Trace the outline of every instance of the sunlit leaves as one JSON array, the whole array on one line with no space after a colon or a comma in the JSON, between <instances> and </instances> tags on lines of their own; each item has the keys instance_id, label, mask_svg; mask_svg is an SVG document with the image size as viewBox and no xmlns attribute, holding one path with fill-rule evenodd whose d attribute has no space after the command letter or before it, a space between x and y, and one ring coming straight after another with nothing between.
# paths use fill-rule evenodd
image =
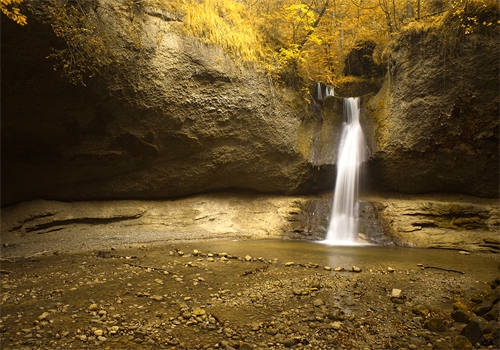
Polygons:
<instances>
[{"instance_id":1,"label":"sunlit leaves","mask_svg":"<svg viewBox=\"0 0 500 350\"><path fill-rule=\"evenodd\" d=\"M22 4L23 0L0 0L0 9L2 13L15 22L20 25L23 26L27 24L27 19L26 15L22 14L20 9L16 6Z\"/></svg>"}]
</instances>

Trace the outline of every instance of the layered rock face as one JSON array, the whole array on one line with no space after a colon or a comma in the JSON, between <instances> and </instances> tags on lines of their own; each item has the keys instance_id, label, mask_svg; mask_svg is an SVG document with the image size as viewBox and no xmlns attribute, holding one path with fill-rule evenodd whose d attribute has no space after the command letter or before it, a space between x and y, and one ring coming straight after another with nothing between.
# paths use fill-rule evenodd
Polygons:
<instances>
[{"instance_id":1,"label":"layered rock face","mask_svg":"<svg viewBox=\"0 0 500 350\"><path fill-rule=\"evenodd\" d=\"M163 198L224 189L256 190L261 192L296 193L322 189L332 185L331 181L318 181L318 177L333 176L332 168L321 171L309 163L309 143L300 141L302 121L308 113L297 94L290 91L277 91L265 75L235 63L219 48L207 45L182 33L180 20L161 14L140 14L134 20L144 34L140 51L133 43L133 39L122 32L129 18L115 6L116 2L103 0L96 8L114 39L120 63L98 80L90 81L88 88L72 87L52 71L45 57L50 47L58 44L49 27L38 23L34 14L26 27L20 27L2 19L2 51L4 94L2 121L2 179L3 183L2 200L4 204L38 198L72 200L117 198Z\"/></svg>"},{"instance_id":2,"label":"layered rock face","mask_svg":"<svg viewBox=\"0 0 500 350\"><path fill-rule=\"evenodd\" d=\"M370 165L370 173L374 187L409 193L441 192L460 193L486 197L498 197L499 191L499 118L499 101L498 88L499 80L498 51L500 47L498 36L491 33L477 32L465 37L446 36L442 28L431 27L426 29L404 31L391 48L389 73L382 89L366 106L367 117L371 120L367 131L373 153Z\"/></svg>"}]
</instances>

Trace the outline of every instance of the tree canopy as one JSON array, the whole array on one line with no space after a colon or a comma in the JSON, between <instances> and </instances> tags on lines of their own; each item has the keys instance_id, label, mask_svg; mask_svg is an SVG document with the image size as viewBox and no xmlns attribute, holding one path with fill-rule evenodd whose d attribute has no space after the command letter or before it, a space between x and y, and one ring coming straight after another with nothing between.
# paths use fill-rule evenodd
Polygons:
<instances>
[{"instance_id":1,"label":"tree canopy","mask_svg":"<svg viewBox=\"0 0 500 350\"><path fill-rule=\"evenodd\" d=\"M481 9L498 8L497 0L264 0L127 0L116 3L131 14L131 26L123 25L124 34L134 38L137 46L141 46L140 28L134 25L133 16L154 9L159 9L172 12L181 19L184 31L207 42L219 45L231 56L245 64L251 64L269 74L275 82L293 85L300 87L311 81L320 81L337 86L344 78L344 63L347 54L362 43L369 42L374 43L373 61L382 63L384 50L392 37L402 30L414 26L427 26L451 19L458 23L463 35L468 35L483 27L498 26L497 10L490 12ZM49 57L55 62L54 68L64 71L73 83L84 84L85 77L92 76L118 60L113 55L112 40L101 20L89 6L94 2L83 0L48 0L47 19L55 34L65 42L65 48L56 48ZM26 24L26 18L18 7L24 0L0 0L0 8L4 14L21 25Z\"/></svg>"}]
</instances>

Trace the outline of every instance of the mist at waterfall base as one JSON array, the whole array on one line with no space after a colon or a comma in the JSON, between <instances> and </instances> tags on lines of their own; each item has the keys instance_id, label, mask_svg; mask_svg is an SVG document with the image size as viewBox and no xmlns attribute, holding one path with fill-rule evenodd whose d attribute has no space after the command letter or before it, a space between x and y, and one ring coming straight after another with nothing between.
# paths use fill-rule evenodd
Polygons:
<instances>
[{"instance_id":1,"label":"mist at waterfall base","mask_svg":"<svg viewBox=\"0 0 500 350\"><path fill-rule=\"evenodd\" d=\"M358 232L358 197L360 170L361 165L366 159L366 144L362 129L359 121L360 113L360 98L344 98L344 110L345 122L343 123L337 158L337 173L333 201L332 210L326 237L321 243L332 245L361 245L356 240Z\"/></svg>"}]
</instances>

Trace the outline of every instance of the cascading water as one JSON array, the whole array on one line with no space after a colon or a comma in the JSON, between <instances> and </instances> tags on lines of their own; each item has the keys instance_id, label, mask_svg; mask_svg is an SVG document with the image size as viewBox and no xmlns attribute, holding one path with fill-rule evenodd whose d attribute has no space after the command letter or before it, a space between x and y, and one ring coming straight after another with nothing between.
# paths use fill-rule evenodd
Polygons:
<instances>
[{"instance_id":1,"label":"cascading water","mask_svg":"<svg viewBox=\"0 0 500 350\"><path fill-rule=\"evenodd\" d=\"M351 245L356 244L355 237L356 239L358 224L358 205L357 201L358 193L360 167L366 156L366 147L363 132L359 122L360 110L360 102L359 98L348 98L344 100L344 113L346 117L346 121L343 126L341 136L338 152L337 163L337 173L332 211L326 238L323 243L334 245Z\"/></svg>"}]
</instances>

